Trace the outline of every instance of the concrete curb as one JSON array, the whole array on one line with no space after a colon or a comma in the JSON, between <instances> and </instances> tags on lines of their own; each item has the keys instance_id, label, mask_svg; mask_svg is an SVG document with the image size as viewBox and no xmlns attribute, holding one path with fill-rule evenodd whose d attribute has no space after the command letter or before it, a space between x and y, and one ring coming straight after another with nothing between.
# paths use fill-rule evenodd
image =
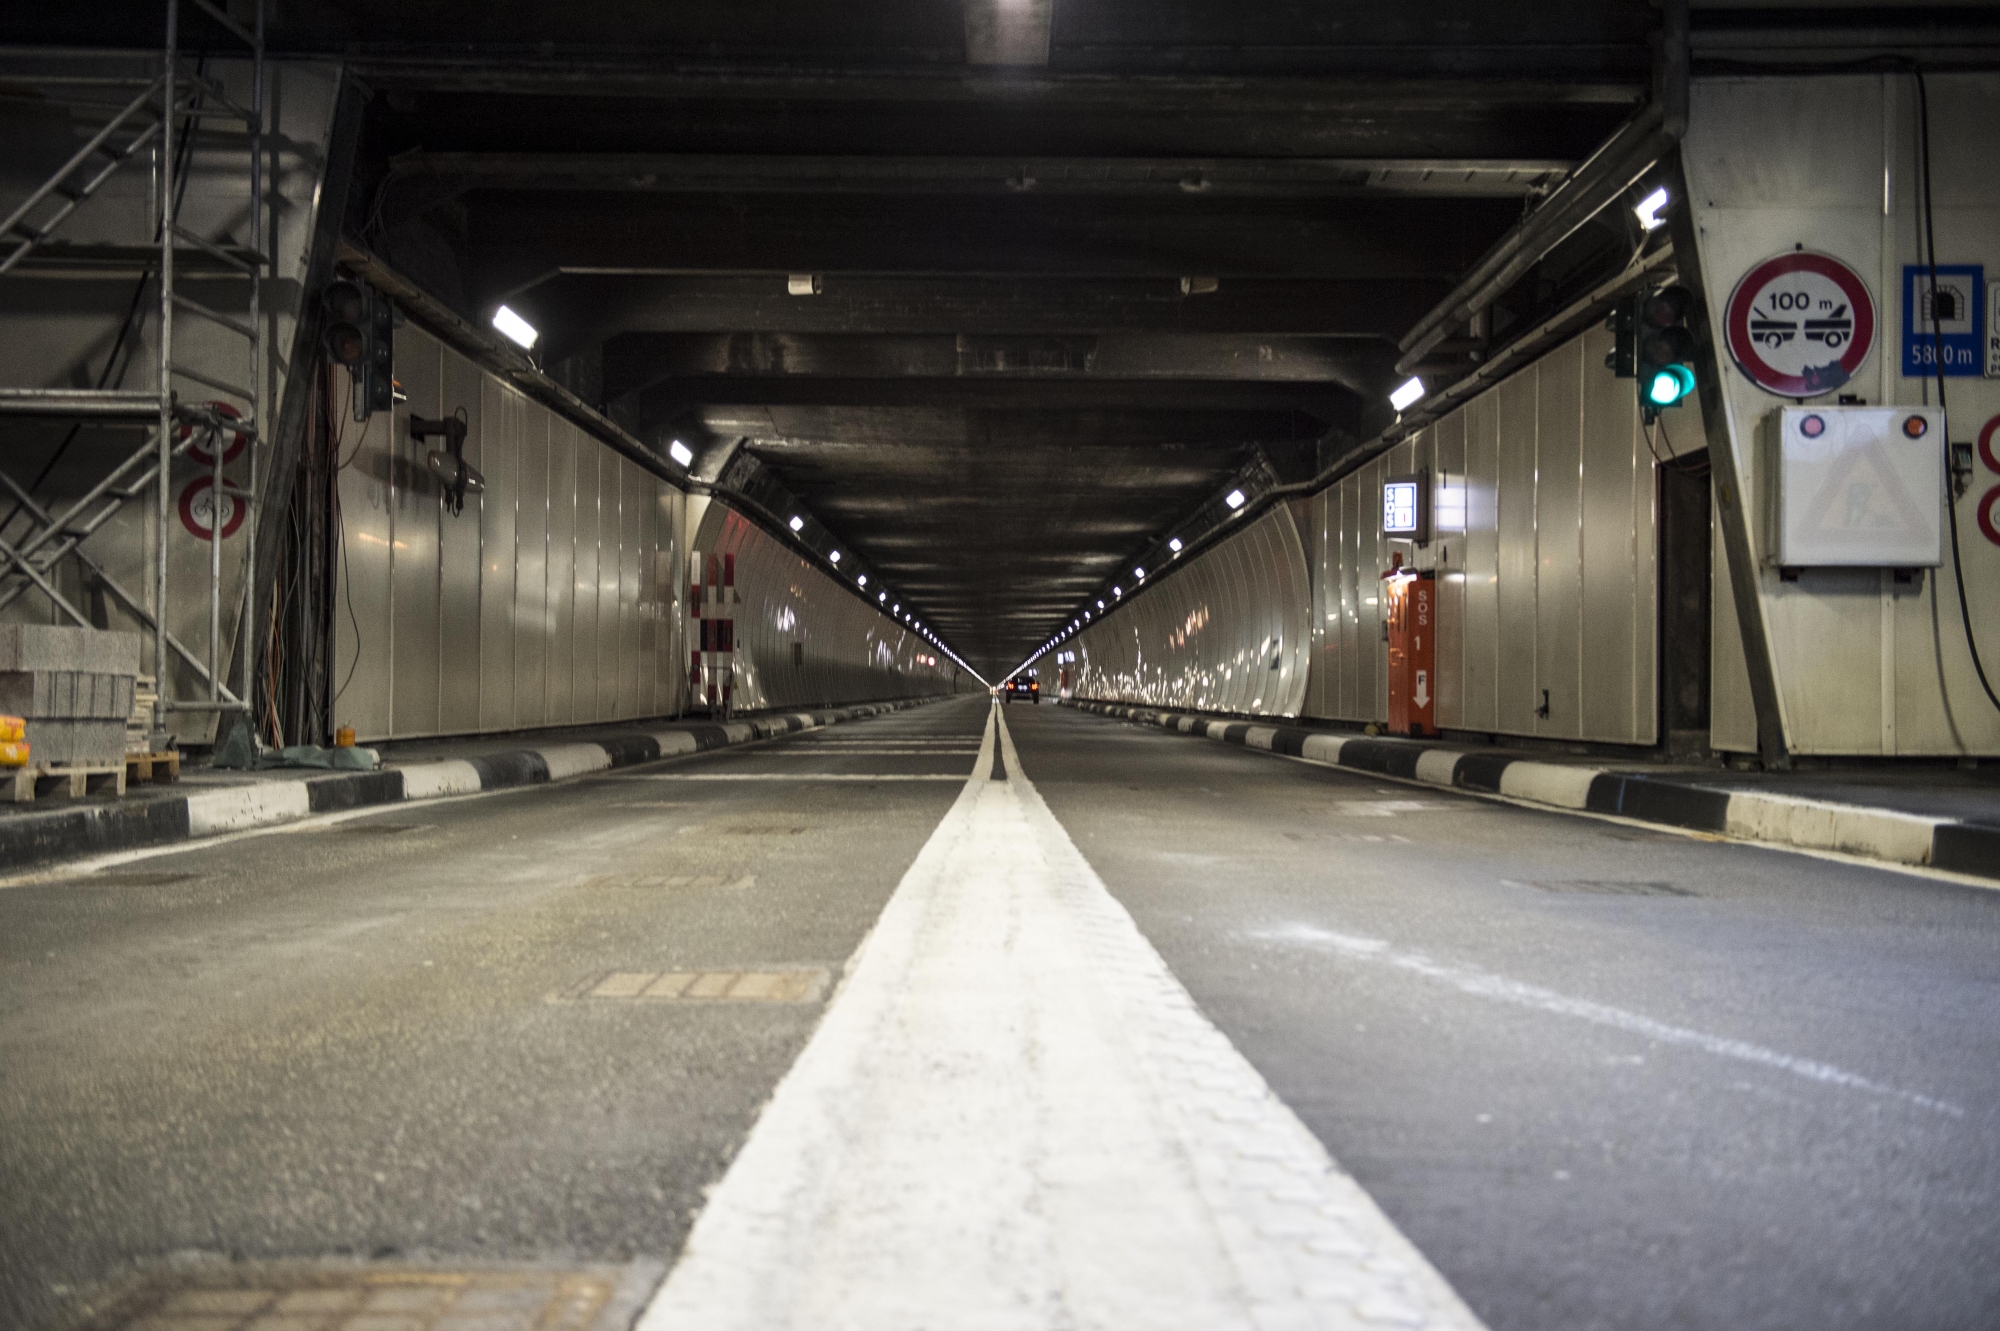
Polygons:
<instances>
[{"instance_id":1,"label":"concrete curb","mask_svg":"<svg viewBox=\"0 0 2000 1331\"><path fill-rule=\"evenodd\" d=\"M1782 846L1839 852L2000 880L2000 826L1764 792L1716 789L1693 782L1580 765L1548 763L1415 740L1346 735L1296 726L1210 718L1192 713L1067 698L1061 706L1344 768L1503 796L1559 809L1600 813Z\"/></svg>"},{"instance_id":2,"label":"concrete curb","mask_svg":"<svg viewBox=\"0 0 2000 1331\"><path fill-rule=\"evenodd\" d=\"M313 815L364 807L539 784L716 749L925 705L943 698L925 698L824 710L787 713L724 723L682 723L458 759L442 759L373 771L262 781L117 804L88 804L0 819L0 864L12 870L50 861L139 848L295 821Z\"/></svg>"}]
</instances>

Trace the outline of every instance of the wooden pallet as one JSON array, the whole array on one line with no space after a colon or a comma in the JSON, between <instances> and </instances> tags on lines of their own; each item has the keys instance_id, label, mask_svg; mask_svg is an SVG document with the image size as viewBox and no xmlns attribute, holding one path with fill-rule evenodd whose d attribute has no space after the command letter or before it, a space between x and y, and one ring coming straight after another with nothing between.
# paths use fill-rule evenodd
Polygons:
<instances>
[{"instance_id":1,"label":"wooden pallet","mask_svg":"<svg viewBox=\"0 0 2000 1331\"><path fill-rule=\"evenodd\" d=\"M0 802L21 803L31 802L38 798L58 797L80 798L94 794L124 795L126 786L126 765L32 766L0 770Z\"/></svg>"},{"instance_id":2,"label":"wooden pallet","mask_svg":"<svg viewBox=\"0 0 2000 1331\"><path fill-rule=\"evenodd\" d=\"M128 753L125 762L127 784L150 782L160 784L170 783L178 780L180 761L180 754L176 749L162 752Z\"/></svg>"}]
</instances>

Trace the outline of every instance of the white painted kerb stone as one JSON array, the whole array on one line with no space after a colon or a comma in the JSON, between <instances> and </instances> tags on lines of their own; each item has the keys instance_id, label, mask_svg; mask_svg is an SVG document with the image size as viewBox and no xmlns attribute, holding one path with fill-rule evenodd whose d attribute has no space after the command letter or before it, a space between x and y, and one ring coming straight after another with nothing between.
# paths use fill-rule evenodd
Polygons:
<instances>
[{"instance_id":1,"label":"white painted kerb stone","mask_svg":"<svg viewBox=\"0 0 2000 1331\"><path fill-rule=\"evenodd\" d=\"M190 836L206 836L306 817L310 813L309 794L304 780L275 779L259 783L191 793L186 797Z\"/></svg>"}]
</instances>

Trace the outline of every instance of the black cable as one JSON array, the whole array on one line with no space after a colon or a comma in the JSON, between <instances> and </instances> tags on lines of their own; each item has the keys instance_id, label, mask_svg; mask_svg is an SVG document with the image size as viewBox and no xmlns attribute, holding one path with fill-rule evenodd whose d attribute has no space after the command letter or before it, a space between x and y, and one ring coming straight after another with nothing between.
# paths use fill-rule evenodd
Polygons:
<instances>
[{"instance_id":1,"label":"black cable","mask_svg":"<svg viewBox=\"0 0 2000 1331\"><path fill-rule=\"evenodd\" d=\"M1934 347L1934 364L1941 416L1944 422L1943 437L1948 476L1952 460L1940 324L1936 307L1937 277L1931 180L1931 159L1926 78L1920 66L1914 70L1919 94L1920 130L1925 240L1931 300L1930 318ZM1964 635L1979 684L1994 707L2000 710L2000 697L1988 679L1974 634L1965 587L1955 495L1946 494L1956 590ZM1974 292L1972 298L1978 300L1983 293Z\"/></svg>"}]
</instances>

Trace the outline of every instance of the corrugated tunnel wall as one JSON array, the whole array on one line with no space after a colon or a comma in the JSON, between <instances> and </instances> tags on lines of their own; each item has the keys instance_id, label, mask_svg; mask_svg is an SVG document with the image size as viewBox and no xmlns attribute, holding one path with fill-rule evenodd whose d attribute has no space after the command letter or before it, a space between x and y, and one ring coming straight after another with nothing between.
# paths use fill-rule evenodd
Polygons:
<instances>
[{"instance_id":1,"label":"corrugated tunnel wall","mask_svg":"<svg viewBox=\"0 0 2000 1331\"><path fill-rule=\"evenodd\" d=\"M1602 367L1610 334L1592 328L1310 499L1303 541L1289 507L1278 507L1104 616L1075 640L1077 694L1257 715L1300 715L1365 723L1387 719L1387 688L1380 579L1396 548L1413 565L1439 574L1438 721L1444 728L1646 744L1657 738L1655 460L1638 423L1633 387ZM1427 470L1433 498L1434 540L1422 549L1382 538L1380 504L1385 476ZM1698 408L1679 410L1652 448L1700 448L1703 436ZM1543 688L1549 690L1549 716L1536 715Z\"/></svg>"},{"instance_id":2,"label":"corrugated tunnel wall","mask_svg":"<svg viewBox=\"0 0 2000 1331\"><path fill-rule=\"evenodd\" d=\"M932 645L734 510L713 502L699 521L696 553L733 555L738 602L735 606L736 705L751 709L885 700L978 687Z\"/></svg>"},{"instance_id":3,"label":"corrugated tunnel wall","mask_svg":"<svg viewBox=\"0 0 2000 1331\"><path fill-rule=\"evenodd\" d=\"M676 714L685 707L689 498L680 490L623 457L560 415L508 386L413 322L396 331L396 373L408 400L360 425L348 421L341 451L334 655L335 721L368 740L501 731ZM738 710L879 700L950 691L953 671L918 665L921 641L733 511L714 503L703 521L719 533L718 549L736 553ZM455 515L446 510L425 458L436 442L410 438L409 416L449 417L462 408L468 420L466 459L486 477L487 488Z\"/></svg>"},{"instance_id":4,"label":"corrugated tunnel wall","mask_svg":"<svg viewBox=\"0 0 2000 1331\"><path fill-rule=\"evenodd\" d=\"M1310 588L1305 550L1290 510L1281 506L1133 594L1060 649L1075 652L1074 691L1078 696L1258 715L1297 716L1305 703L1310 645Z\"/></svg>"}]
</instances>

